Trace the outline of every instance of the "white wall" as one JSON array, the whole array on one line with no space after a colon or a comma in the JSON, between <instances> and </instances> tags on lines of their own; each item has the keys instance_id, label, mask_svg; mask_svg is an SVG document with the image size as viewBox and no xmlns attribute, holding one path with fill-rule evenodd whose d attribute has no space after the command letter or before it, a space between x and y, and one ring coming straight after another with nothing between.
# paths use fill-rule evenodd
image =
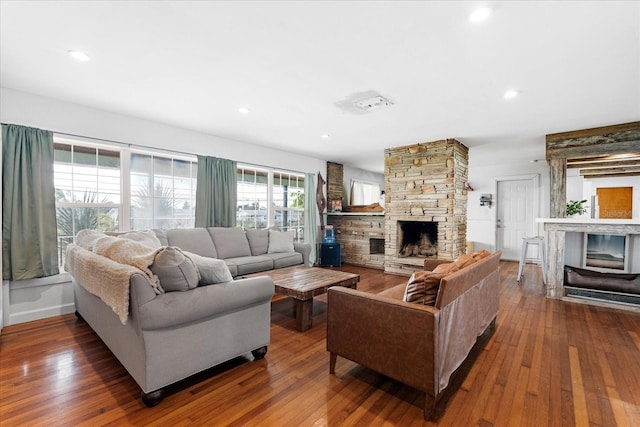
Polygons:
<instances>
[{"instance_id":1,"label":"white wall","mask_svg":"<svg viewBox=\"0 0 640 427\"><path fill-rule=\"evenodd\" d=\"M6 88L0 88L0 122L40 128L51 131L130 144L154 147L169 150L178 150L185 153L207 155L229 159L247 163L304 172L326 171L326 161L318 159L206 134L150 121L86 107L79 105L25 93Z\"/></svg>"},{"instance_id":2,"label":"white wall","mask_svg":"<svg viewBox=\"0 0 640 427\"><path fill-rule=\"evenodd\" d=\"M496 205L480 207L480 194L491 194L496 200L496 177L502 177L539 174L539 212L535 213L534 217L549 217L549 170L545 158L545 138L538 139L490 144L469 148L469 183L474 190L468 193L467 218L467 240L474 243L474 249L485 249L493 251L496 249Z\"/></svg>"},{"instance_id":3,"label":"white wall","mask_svg":"<svg viewBox=\"0 0 640 427\"><path fill-rule=\"evenodd\" d=\"M304 172L326 171L326 161L214 136L189 130L55 100L0 87L0 122L16 124L87 137L170 150L179 150L186 153L208 155L264 166ZM4 281L0 295L0 324L8 325L74 312L73 293L68 275L63 274L55 277L15 282Z\"/></svg>"}]
</instances>

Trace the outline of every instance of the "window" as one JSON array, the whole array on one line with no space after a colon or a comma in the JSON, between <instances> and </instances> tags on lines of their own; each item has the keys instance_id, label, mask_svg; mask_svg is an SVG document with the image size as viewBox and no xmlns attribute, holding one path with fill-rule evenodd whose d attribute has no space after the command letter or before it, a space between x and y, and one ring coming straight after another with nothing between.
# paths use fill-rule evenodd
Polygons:
<instances>
[{"instance_id":1,"label":"window","mask_svg":"<svg viewBox=\"0 0 640 427\"><path fill-rule=\"evenodd\" d=\"M106 232L162 228L194 227L195 221L195 196L197 176L197 163L195 158L174 156L162 153L135 150L54 135L54 181L56 196L56 209L58 232L58 245L60 265L64 267L64 257L67 245L72 242L77 232L83 229L94 229Z\"/></svg>"},{"instance_id":2,"label":"window","mask_svg":"<svg viewBox=\"0 0 640 427\"><path fill-rule=\"evenodd\" d=\"M238 169L237 204L237 226L246 229L263 229L274 225L285 231L294 231L296 241L303 241L304 217L304 175L299 173L280 171L270 169L239 165Z\"/></svg>"},{"instance_id":3,"label":"window","mask_svg":"<svg viewBox=\"0 0 640 427\"><path fill-rule=\"evenodd\" d=\"M136 230L156 228L176 228L193 227L195 223L195 195L197 179L197 163L194 161L150 154L134 152L131 156L131 229Z\"/></svg>"},{"instance_id":4,"label":"window","mask_svg":"<svg viewBox=\"0 0 640 427\"><path fill-rule=\"evenodd\" d=\"M239 166L237 173L237 207L236 222L237 226L246 229L260 229L269 227L268 190L269 174L268 170Z\"/></svg>"},{"instance_id":5,"label":"window","mask_svg":"<svg viewBox=\"0 0 640 427\"><path fill-rule=\"evenodd\" d=\"M56 197L56 212L58 232L58 247L60 264L64 266L64 259L66 246L73 241L73 237L82 229L98 229L104 231L115 231L119 230L121 201L121 163L120 152L102 148L76 145L72 143L55 142L54 147L54 182Z\"/></svg>"},{"instance_id":6,"label":"window","mask_svg":"<svg viewBox=\"0 0 640 427\"><path fill-rule=\"evenodd\" d=\"M304 186L304 175L290 173L279 171L275 171L273 175L273 201L275 209L275 225L279 227L282 231L294 231L296 241L303 241L304 237L303 233L304 227L304 205L305 201Z\"/></svg>"}]
</instances>

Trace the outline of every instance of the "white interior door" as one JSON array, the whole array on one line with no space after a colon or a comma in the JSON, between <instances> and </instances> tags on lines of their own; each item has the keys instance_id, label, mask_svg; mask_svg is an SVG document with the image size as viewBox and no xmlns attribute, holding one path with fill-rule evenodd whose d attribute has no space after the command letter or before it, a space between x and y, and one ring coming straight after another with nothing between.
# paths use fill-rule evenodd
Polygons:
<instances>
[{"instance_id":1,"label":"white interior door","mask_svg":"<svg viewBox=\"0 0 640 427\"><path fill-rule=\"evenodd\" d=\"M534 236L535 222L535 208L534 179L516 179L510 180L506 179L497 181L497 216L496 220L497 234L496 238L498 250L502 251L502 259L511 260L518 260L522 246L522 238ZM533 247L527 255L529 258L538 256Z\"/></svg>"}]
</instances>

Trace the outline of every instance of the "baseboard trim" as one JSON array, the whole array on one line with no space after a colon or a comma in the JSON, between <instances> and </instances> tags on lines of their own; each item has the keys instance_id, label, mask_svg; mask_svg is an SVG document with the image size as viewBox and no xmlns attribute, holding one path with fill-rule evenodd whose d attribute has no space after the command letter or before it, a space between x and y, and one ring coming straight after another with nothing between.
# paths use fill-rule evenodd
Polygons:
<instances>
[{"instance_id":1,"label":"baseboard trim","mask_svg":"<svg viewBox=\"0 0 640 427\"><path fill-rule=\"evenodd\" d=\"M11 313L9 316L9 325L13 325L26 322L43 319L56 316L73 313L75 312L75 303L68 303L66 304L58 305L34 310L30 310L16 313Z\"/></svg>"}]
</instances>

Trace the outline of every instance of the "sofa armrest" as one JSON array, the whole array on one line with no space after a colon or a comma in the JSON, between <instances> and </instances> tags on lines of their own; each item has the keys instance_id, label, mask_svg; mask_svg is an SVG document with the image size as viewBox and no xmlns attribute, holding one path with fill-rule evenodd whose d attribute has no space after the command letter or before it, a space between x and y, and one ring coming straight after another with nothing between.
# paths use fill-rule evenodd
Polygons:
<instances>
[{"instance_id":1,"label":"sofa armrest","mask_svg":"<svg viewBox=\"0 0 640 427\"><path fill-rule=\"evenodd\" d=\"M130 309L136 311L135 315L142 330L151 330L177 326L182 324L196 322L221 315L227 312L262 304L269 304L274 293L274 284L269 276L263 276L204 286L187 291L168 292L157 296L153 299L142 303L138 306L132 305Z\"/></svg>"},{"instance_id":2,"label":"sofa armrest","mask_svg":"<svg viewBox=\"0 0 640 427\"><path fill-rule=\"evenodd\" d=\"M302 243L294 242L294 248L295 252L302 254L303 258L303 264L306 266L310 266L309 261L310 263L309 259L311 251L311 244L307 243Z\"/></svg>"},{"instance_id":3,"label":"sofa armrest","mask_svg":"<svg viewBox=\"0 0 640 427\"><path fill-rule=\"evenodd\" d=\"M435 367L438 363L435 359L437 352L435 346L439 311L433 307L419 304L405 302L383 296L342 287L333 287L328 290L327 325L327 349L331 354L332 370L336 354L432 395L435 393Z\"/></svg>"}]
</instances>

